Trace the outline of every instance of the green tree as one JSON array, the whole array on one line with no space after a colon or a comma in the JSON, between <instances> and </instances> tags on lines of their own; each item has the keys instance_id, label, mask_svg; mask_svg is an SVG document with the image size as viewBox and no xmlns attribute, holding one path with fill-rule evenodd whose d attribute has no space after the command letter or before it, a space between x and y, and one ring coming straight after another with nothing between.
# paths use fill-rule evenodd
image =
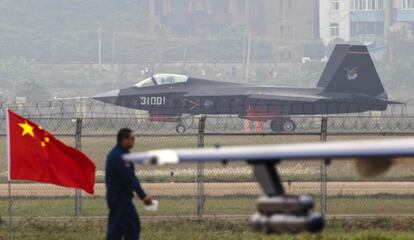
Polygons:
<instances>
[{"instance_id":1,"label":"green tree","mask_svg":"<svg viewBox=\"0 0 414 240\"><path fill-rule=\"evenodd\" d=\"M41 79L40 73L38 71L31 62L21 57L17 57L19 58L3 59L0 60L0 81L2 88L11 93L15 96L23 96L29 98L34 98L39 99L50 98L50 95L40 83Z\"/></svg>"}]
</instances>

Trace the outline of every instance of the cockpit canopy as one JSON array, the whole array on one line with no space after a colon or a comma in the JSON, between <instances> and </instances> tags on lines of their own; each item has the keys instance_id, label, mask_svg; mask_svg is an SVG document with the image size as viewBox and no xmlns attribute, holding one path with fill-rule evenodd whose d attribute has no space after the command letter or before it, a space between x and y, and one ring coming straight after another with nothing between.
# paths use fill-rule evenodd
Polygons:
<instances>
[{"instance_id":1,"label":"cockpit canopy","mask_svg":"<svg viewBox=\"0 0 414 240\"><path fill-rule=\"evenodd\" d=\"M156 74L136 84L135 86L139 88L146 87L162 85L173 84L182 83L186 83L189 78L189 77L185 75L171 74Z\"/></svg>"}]
</instances>

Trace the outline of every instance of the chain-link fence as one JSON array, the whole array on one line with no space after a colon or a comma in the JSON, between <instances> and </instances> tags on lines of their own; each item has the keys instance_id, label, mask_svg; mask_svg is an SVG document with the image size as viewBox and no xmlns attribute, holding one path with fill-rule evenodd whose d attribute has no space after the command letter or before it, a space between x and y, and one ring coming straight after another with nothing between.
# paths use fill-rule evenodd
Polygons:
<instances>
[{"instance_id":1,"label":"chain-link fence","mask_svg":"<svg viewBox=\"0 0 414 240\"><path fill-rule=\"evenodd\" d=\"M185 120L189 130L184 134L176 134L174 123L150 123L143 117L113 118L76 118L38 117L30 118L64 142L80 149L94 160L97 166L95 190L96 194L92 196L73 190L52 185L32 182L12 182L8 193L6 157L6 134L0 135L1 148L0 175L2 182L0 186L0 216L10 215L14 218L55 218L81 216L86 217L105 217L107 213L104 182L104 167L106 155L114 145L116 132L122 127L128 127L137 131L136 148L132 151L143 151L164 148L188 148L237 145L272 144L287 144L343 140L414 136L414 116L388 117L347 117L297 117L293 118L297 126L297 130L291 133L279 132L271 132L266 124L241 120L229 117L223 118L208 117L205 123L201 125L199 117L189 118ZM252 176L252 169L247 165L241 162L226 165L216 164L194 164L172 165L159 167L138 165L137 172L147 192L160 201L160 209L156 212L143 211L141 203L136 202L141 216L148 217L246 217L255 211L255 201L262 192ZM314 195L318 208L328 215L339 216L379 215L381 216L414 214L412 209L414 189L414 167L409 165L396 165L385 175L371 179L359 177L352 161L335 161L327 167L320 161L290 161L281 163L278 168L288 193ZM5 134L5 123L3 119L0 131Z\"/></svg>"},{"instance_id":2,"label":"chain-link fence","mask_svg":"<svg viewBox=\"0 0 414 240\"><path fill-rule=\"evenodd\" d=\"M93 97L84 97L45 99L42 100L23 97L14 97L16 98L0 99L0 105L1 109L11 108L16 112L27 117L40 118L74 118L78 117L87 118L133 118L140 119L142 124L153 125L148 119L140 118L148 112L136 109L140 107L133 101L121 101L117 102L118 106L93 99ZM381 118L386 117L400 117L414 114L414 99L392 99L397 103L388 105L385 109L380 103L362 100L354 102L338 99L334 101L320 102L314 104L302 103L300 102L271 106L278 111L268 111L271 112L290 113L291 115L310 114L332 114L336 113L343 119L346 117L364 116ZM241 108L246 110L247 117L255 117L254 113L262 116L266 114L264 106L260 105L257 109L248 109L249 102L237 98L236 100L227 102L223 100L220 104L209 106L208 113L218 114L224 112L232 112L235 114L241 114ZM159 107L152 109L156 113L169 112L165 115L176 116L173 114L183 112L183 107L190 108L188 99L181 102L177 102L173 105L169 105L165 107ZM225 123L229 124L229 119L233 122L238 122L237 118L228 118L226 114L219 117L212 117L208 119L210 123L215 120L215 124ZM347 126L350 127L355 122L347 120ZM4 112L0 112L0 117L4 117ZM404 128L407 125L402 123L400 127ZM195 118L187 118L188 122ZM197 128L197 124L192 126ZM158 125L164 125L159 122Z\"/></svg>"}]
</instances>

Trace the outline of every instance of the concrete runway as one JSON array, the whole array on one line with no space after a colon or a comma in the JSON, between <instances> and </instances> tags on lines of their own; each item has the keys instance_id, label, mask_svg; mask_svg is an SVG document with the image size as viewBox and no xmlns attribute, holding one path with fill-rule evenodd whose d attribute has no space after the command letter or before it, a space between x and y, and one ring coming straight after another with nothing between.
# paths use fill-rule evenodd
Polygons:
<instances>
[{"instance_id":1,"label":"concrete runway","mask_svg":"<svg viewBox=\"0 0 414 240\"><path fill-rule=\"evenodd\" d=\"M328 182L327 187L328 195L332 196L339 195L370 195L383 193L394 194L414 194L414 182ZM31 197L46 197L69 196L74 196L74 190L69 189L49 184L31 183L12 183L11 188L12 196ZM240 195L259 195L262 193L259 185L255 182L231 182L227 183L205 183L205 191L206 195L211 196ZM143 186L147 193L153 196L193 196L197 194L197 187L196 183L145 183ZM320 194L320 182L293 182L289 188L285 182L285 188L288 193L297 194ZM95 184L95 196L105 196L105 186L101 183ZM8 184L0 184L0 197L4 197L8 196Z\"/></svg>"}]
</instances>

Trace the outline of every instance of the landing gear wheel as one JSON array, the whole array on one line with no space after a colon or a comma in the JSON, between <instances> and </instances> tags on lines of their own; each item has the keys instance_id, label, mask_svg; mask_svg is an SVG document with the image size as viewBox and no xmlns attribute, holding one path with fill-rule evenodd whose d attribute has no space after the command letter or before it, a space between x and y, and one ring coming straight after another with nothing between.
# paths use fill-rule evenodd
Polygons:
<instances>
[{"instance_id":1,"label":"landing gear wheel","mask_svg":"<svg viewBox=\"0 0 414 240\"><path fill-rule=\"evenodd\" d=\"M178 126L177 124L176 131L178 134L184 134L186 130L186 129L185 125L181 124L179 124Z\"/></svg>"},{"instance_id":2,"label":"landing gear wheel","mask_svg":"<svg viewBox=\"0 0 414 240\"><path fill-rule=\"evenodd\" d=\"M272 120L270 126L270 127L273 132L281 132L283 130L283 126L281 121L276 120Z\"/></svg>"},{"instance_id":3,"label":"landing gear wheel","mask_svg":"<svg viewBox=\"0 0 414 240\"><path fill-rule=\"evenodd\" d=\"M272 120L270 126L272 131L275 132L291 132L295 131L296 127L296 124L290 119L274 119L276 120Z\"/></svg>"},{"instance_id":4,"label":"landing gear wheel","mask_svg":"<svg viewBox=\"0 0 414 240\"><path fill-rule=\"evenodd\" d=\"M286 132L291 132L295 131L296 127L295 121L294 123L291 119L288 120L283 123L283 131Z\"/></svg>"}]
</instances>

